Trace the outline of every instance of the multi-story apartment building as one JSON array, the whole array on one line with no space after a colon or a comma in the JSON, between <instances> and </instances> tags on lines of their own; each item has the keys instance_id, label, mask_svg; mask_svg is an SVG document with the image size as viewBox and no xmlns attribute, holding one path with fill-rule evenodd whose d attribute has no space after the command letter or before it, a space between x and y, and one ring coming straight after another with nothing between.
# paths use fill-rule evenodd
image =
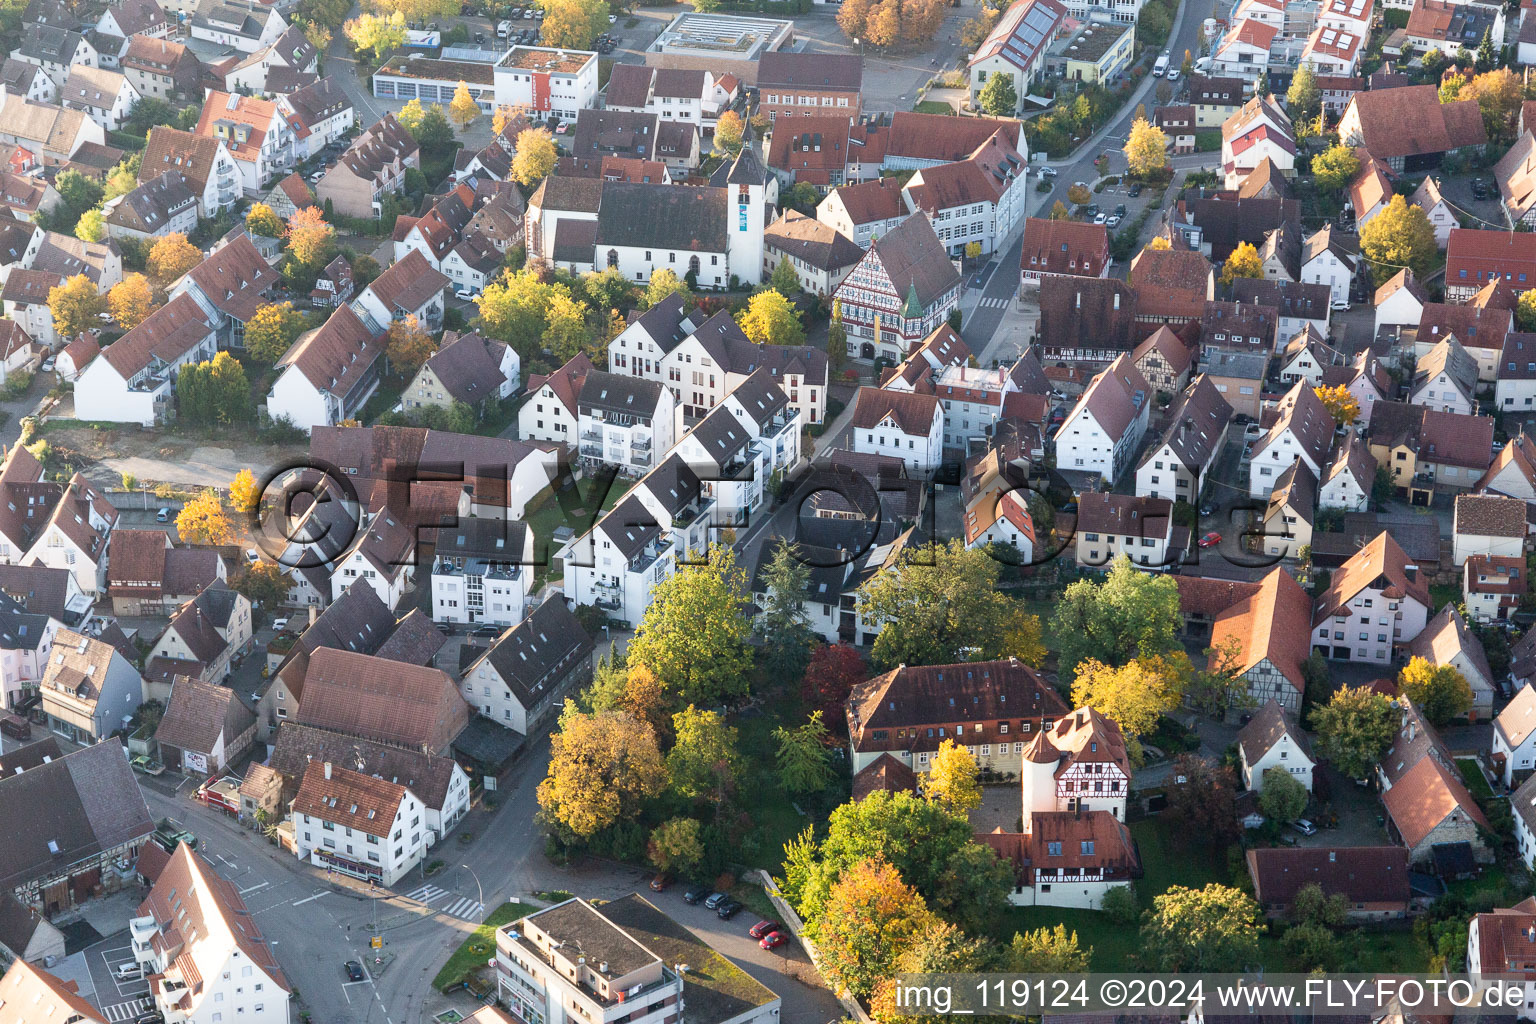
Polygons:
<instances>
[{"instance_id":1,"label":"multi-story apartment building","mask_svg":"<svg viewBox=\"0 0 1536 1024\"><path fill-rule=\"evenodd\" d=\"M420 863L435 837L425 825L425 806L408 788L398 783L348 769L328 762L308 764L292 805L295 851L298 858L339 872L391 886Z\"/></svg>"},{"instance_id":2,"label":"multi-story apartment building","mask_svg":"<svg viewBox=\"0 0 1536 1024\"><path fill-rule=\"evenodd\" d=\"M403 186L405 170L419 167L419 145L391 114L387 114L356 138L351 146L315 186L316 196L322 204L328 202L336 212L353 217L376 217L380 215L382 196L399 192Z\"/></svg>"},{"instance_id":3,"label":"multi-story apartment building","mask_svg":"<svg viewBox=\"0 0 1536 1024\"><path fill-rule=\"evenodd\" d=\"M1390 664L1396 647L1410 643L1423 629L1428 619L1429 601L1428 579L1410 560L1390 534L1385 531L1349 558L1331 577L1329 588L1317 600L1313 618L1312 648L1333 660Z\"/></svg>"},{"instance_id":4,"label":"multi-story apartment building","mask_svg":"<svg viewBox=\"0 0 1536 1024\"><path fill-rule=\"evenodd\" d=\"M633 894L596 906L576 897L497 929L495 962L499 998L519 1020L561 1024L621 1024L646 1024L697 1019L726 1024L771 1024L779 1019L781 1001L774 993L696 939L638 894ZM707 973L689 967L702 963L714 964ZM729 1000L719 997L723 986L729 986Z\"/></svg>"},{"instance_id":5,"label":"multi-story apartment building","mask_svg":"<svg viewBox=\"0 0 1536 1024\"><path fill-rule=\"evenodd\" d=\"M525 617L533 587L534 565L534 536L522 521L495 519L463 518L453 527L439 529L431 573L433 620L439 623L513 625Z\"/></svg>"},{"instance_id":6,"label":"multi-story apartment building","mask_svg":"<svg viewBox=\"0 0 1536 1024\"><path fill-rule=\"evenodd\" d=\"M196 131L198 135L222 141L240 173L243 190L250 195L257 194L292 168L295 162L293 126L272 101L213 90L208 93Z\"/></svg>"},{"instance_id":7,"label":"multi-story apartment building","mask_svg":"<svg viewBox=\"0 0 1536 1024\"><path fill-rule=\"evenodd\" d=\"M1233 411L1211 380L1202 375L1189 390L1180 396L1170 411L1167 428L1161 439L1148 448L1136 470L1136 495L1166 498L1196 504L1210 482L1208 474L1224 446Z\"/></svg>"},{"instance_id":8,"label":"multi-story apartment building","mask_svg":"<svg viewBox=\"0 0 1536 1024\"><path fill-rule=\"evenodd\" d=\"M285 1024L289 1018L290 986L271 949L233 883L221 877L207 861L184 844L178 845L128 927L133 956L146 974L159 978L150 992L155 1007L168 1024L217 1024L226 1020L257 1024Z\"/></svg>"},{"instance_id":9,"label":"multi-story apartment building","mask_svg":"<svg viewBox=\"0 0 1536 1024\"><path fill-rule=\"evenodd\" d=\"M657 381L594 370L586 375L577 399L578 453L583 465L611 464L628 476L642 476L675 444L682 431L682 411L671 389Z\"/></svg>"}]
</instances>

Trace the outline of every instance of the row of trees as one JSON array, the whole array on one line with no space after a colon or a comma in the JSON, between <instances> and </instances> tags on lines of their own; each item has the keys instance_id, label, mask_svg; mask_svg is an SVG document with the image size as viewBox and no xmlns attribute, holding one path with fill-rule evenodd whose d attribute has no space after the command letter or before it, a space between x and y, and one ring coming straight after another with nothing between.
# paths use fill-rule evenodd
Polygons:
<instances>
[{"instance_id":1,"label":"row of trees","mask_svg":"<svg viewBox=\"0 0 1536 1024\"><path fill-rule=\"evenodd\" d=\"M926 43L932 40L942 24L947 5L940 0L844 0L837 15L838 25L847 35L879 48L888 48L904 42Z\"/></svg>"}]
</instances>

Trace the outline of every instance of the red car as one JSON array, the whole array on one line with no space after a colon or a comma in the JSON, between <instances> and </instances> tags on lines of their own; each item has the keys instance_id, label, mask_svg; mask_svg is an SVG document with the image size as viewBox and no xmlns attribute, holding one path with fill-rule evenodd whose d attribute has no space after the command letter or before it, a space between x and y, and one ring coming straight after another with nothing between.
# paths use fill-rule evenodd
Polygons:
<instances>
[{"instance_id":1,"label":"red car","mask_svg":"<svg viewBox=\"0 0 1536 1024\"><path fill-rule=\"evenodd\" d=\"M1220 544L1222 537L1220 533L1215 532L1211 532L1200 538L1197 545L1201 548L1211 548Z\"/></svg>"},{"instance_id":2,"label":"red car","mask_svg":"<svg viewBox=\"0 0 1536 1024\"><path fill-rule=\"evenodd\" d=\"M771 950L788 942L788 937L783 933L779 931L772 931L761 938L760 943L760 947L766 950Z\"/></svg>"},{"instance_id":3,"label":"red car","mask_svg":"<svg viewBox=\"0 0 1536 1024\"><path fill-rule=\"evenodd\" d=\"M761 920L749 929L749 936L754 939L760 939L767 935L780 929L780 924L771 920Z\"/></svg>"}]
</instances>

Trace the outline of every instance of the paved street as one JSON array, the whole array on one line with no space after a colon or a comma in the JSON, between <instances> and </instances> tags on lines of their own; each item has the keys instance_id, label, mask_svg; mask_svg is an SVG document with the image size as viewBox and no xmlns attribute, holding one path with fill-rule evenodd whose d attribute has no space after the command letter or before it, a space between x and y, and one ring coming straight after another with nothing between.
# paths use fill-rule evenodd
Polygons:
<instances>
[{"instance_id":1,"label":"paved street","mask_svg":"<svg viewBox=\"0 0 1536 1024\"><path fill-rule=\"evenodd\" d=\"M369 893L367 887L306 865L233 820L188 798L191 784L170 775L141 781L153 817L175 816L200 837L199 851L240 891L310 1013L325 1024L413 1023L450 1006L466 1007L463 994L443 998L429 984L446 957L469 934L483 913L513 897L527 897L536 890L569 890L589 898L611 899L638 890L783 997L785 1021L821 1022L839 1018L841 1009L826 988L807 983L814 975L800 950L766 952L747 937L748 911L728 923L681 901L681 888L655 895L647 889L648 872L596 861L564 869L550 865L543 855L544 837L535 822L537 788L548 758L548 740L541 742L514 772L512 787L497 794L495 811L475 810L457 832L430 854L448 865L430 879L414 873L395 887L396 894ZM363 961L370 975L364 982L345 983L342 966L349 958ZM384 939L385 964L376 966L367 946L376 925ZM91 973L101 988L113 948L111 939L98 945L106 957ZM133 1002L134 990L125 983L113 1004Z\"/></svg>"}]
</instances>

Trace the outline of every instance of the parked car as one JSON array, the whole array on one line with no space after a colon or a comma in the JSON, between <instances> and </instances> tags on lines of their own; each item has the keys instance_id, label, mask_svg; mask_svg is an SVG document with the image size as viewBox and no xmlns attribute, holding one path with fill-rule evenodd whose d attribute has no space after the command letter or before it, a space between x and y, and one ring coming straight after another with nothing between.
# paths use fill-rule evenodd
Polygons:
<instances>
[{"instance_id":1,"label":"parked car","mask_svg":"<svg viewBox=\"0 0 1536 1024\"><path fill-rule=\"evenodd\" d=\"M164 1024L164 1014L157 1010L153 1010L136 1017L134 1024Z\"/></svg>"},{"instance_id":2,"label":"parked car","mask_svg":"<svg viewBox=\"0 0 1536 1024\"><path fill-rule=\"evenodd\" d=\"M1038 173L1040 177L1049 179L1057 177L1058 173L1057 169L1049 167L1041 167Z\"/></svg>"},{"instance_id":3,"label":"parked car","mask_svg":"<svg viewBox=\"0 0 1536 1024\"><path fill-rule=\"evenodd\" d=\"M1142 191L1142 185L1139 183L1134 183L1127 191L1127 195L1132 198L1138 197Z\"/></svg>"},{"instance_id":4,"label":"parked car","mask_svg":"<svg viewBox=\"0 0 1536 1024\"><path fill-rule=\"evenodd\" d=\"M749 937L756 939L760 939L772 932L779 930L780 926L778 922L771 920L761 920L749 929Z\"/></svg>"},{"instance_id":5,"label":"parked car","mask_svg":"<svg viewBox=\"0 0 1536 1024\"><path fill-rule=\"evenodd\" d=\"M347 977L352 982L356 982L364 980L364 972L361 964L357 961L347 961L344 966Z\"/></svg>"},{"instance_id":6,"label":"parked car","mask_svg":"<svg viewBox=\"0 0 1536 1024\"><path fill-rule=\"evenodd\" d=\"M1121 216L1117 214L1111 214L1105 221L1105 226L1109 228L1117 227L1121 221Z\"/></svg>"},{"instance_id":7,"label":"parked car","mask_svg":"<svg viewBox=\"0 0 1536 1024\"><path fill-rule=\"evenodd\" d=\"M716 907L716 913L719 918L723 920L728 920L741 910L743 905L738 901L730 899L726 899Z\"/></svg>"},{"instance_id":8,"label":"parked car","mask_svg":"<svg viewBox=\"0 0 1536 1024\"><path fill-rule=\"evenodd\" d=\"M665 891L673 882L672 877L665 873L660 873L653 877L649 884L652 891L658 892Z\"/></svg>"},{"instance_id":9,"label":"parked car","mask_svg":"<svg viewBox=\"0 0 1536 1024\"><path fill-rule=\"evenodd\" d=\"M718 906L727 901L728 898L726 894L721 892L712 892L708 897L704 899L704 906L708 909L716 909Z\"/></svg>"},{"instance_id":10,"label":"parked car","mask_svg":"<svg viewBox=\"0 0 1536 1024\"><path fill-rule=\"evenodd\" d=\"M1108 218L1104 213L1100 212L1095 215L1093 221L1094 225L1107 225Z\"/></svg>"},{"instance_id":11,"label":"parked car","mask_svg":"<svg viewBox=\"0 0 1536 1024\"><path fill-rule=\"evenodd\" d=\"M129 961L116 966L113 972L114 979L119 981L143 978L143 968L137 961Z\"/></svg>"},{"instance_id":12,"label":"parked car","mask_svg":"<svg viewBox=\"0 0 1536 1024\"><path fill-rule=\"evenodd\" d=\"M711 894L711 887L695 884L689 887L683 894L683 898L685 902L691 905L697 904Z\"/></svg>"},{"instance_id":13,"label":"parked car","mask_svg":"<svg viewBox=\"0 0 1536 1024\"><path fill-rule=\"evenodd\" d=\"M166 523L170 521L173 510L169 507L162 507L157 511L156 518L157 522L162 523Z\"/></svg>"},{"instance_id":14,"label":"parked car","mask_svg":"<svg viewBox=\"0 0 1536 1024\"><path fill-rule=\"evenodd\" d=\"M281 632L287 628L290 619L283 617L273 619L272 625L273 629L279 632Z\"/></svg>"},{"instance_id":15,"label":"parked car","mask_svg":"<svg viewBox=\"0 0 1536 1024\"><path fill-rule=\"evenodd\" d=\"M1180 75L1180 70L1176 68L1170 68L1167 73L1166 78L1169 82L1177 81Z\"/></svg>"},{"instance_id":16,"label":"parked car","mask_svg":"<svg viewBox=\"0 0 1536 1024\"><path fill-rule=\"evenodd\" d=\"M41 368L43 372L52 372L55 368L56 362L55 357L50 356L43 361Z\"/></svg>"},{"instance_id":17,"label":"parked car","mask_svg":"<svg viewBox=\"0 0 1536 1024\"><path fill-rule=\"evenodd\" d=\"M1213 548L1220 544L1222 537L1220 533L1214 532L1210 532L1201 537L1198 542L1199 547L1203 549Z\"/></svg>"},{"instance_id":18,"label":"parked car","mask_svg":"<svg viewBox=\"0 0 1536 1024\"><path fill-rule=\"evenodd\" d=\"M1125 217L1128 211L1126 206L1123 202L1119 204L1117 204L1113 212L1114 216L1121 218Z\"/></svg>"},{"instance_id":19,"label":"parked car","mask_svg":"<svg viewBox=\"0 0 1536 1024\"><path fill-rule=\"evenodd\" d=\"M759 942L760 947L766 950L770 950L786 944L789 941L787 936L782 932L778 931L773 931L763 936Z\"/></svg>"}]
</instances>

